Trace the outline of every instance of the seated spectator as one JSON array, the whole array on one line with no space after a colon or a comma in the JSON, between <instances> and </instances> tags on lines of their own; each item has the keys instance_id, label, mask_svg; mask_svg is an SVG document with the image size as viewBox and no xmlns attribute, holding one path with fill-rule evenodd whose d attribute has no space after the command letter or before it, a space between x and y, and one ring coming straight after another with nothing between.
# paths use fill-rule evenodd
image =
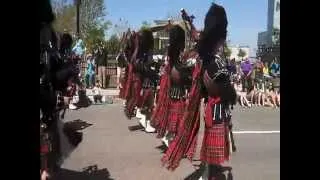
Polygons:
<instances>
[{"instance_id":1,"label":"seated spectator","mask_svg":"<svg viewBox=\"0 0 320 180\"><path fill-rule=\"evenodd\" d=\"M260 106L259 100L261 96L261 92L256 89L255 86L251 88L251 91L250 89L246 96L249 101L251 102L252 106Z\"/></svg>"},{"instance_id":2,"label":"seated spectator","mask_svg":"<svg viewBox=\"0 0 320 180\"><path fill-rule=\"evenodd\" d=\"M274 108L280 107L280 95L279 95L276 93L275 93L273 89L268 89L266 92L266 97L268 101L269 99L271 106L272 107L276 107Z\"/></svg>"},{"instance_id":3,"label":"seated spectator","mask_svg":"<svg viewBox=\"0 0 320 180\"><path fill-rule=\"evenodd\" d=\"M272 77L277 77L278 73L280 70L280 65L276 59L274 60L273 61L270 67L270 73Z\"/></svg>"},{"instance_id":4,"label":"seated spectator","mask_svg":"<svg viewBox=\"0 0 320 180\"><path fill-rule=\"evenodd\" d=\"M93 91L93 96L94 94L93 99L94 97L94 103L97 103L99 101L101 104L102 102L101 88L101 84L99 80L96 81L96 86L94 87L92 91Z\"/></svg>"},{"instance_id":5,"label":"seated spectator","mask_svg":"<svg viewBox=\"0 0 320 180\"><path fill-rule=\"evenodd\" d=\"M251 105L248 100L246 96L246 92L242 92L242 88L240 84L234 83L234 87L236 91L238 98L240 106L245 107L251 107Z\"/></svg>"},{"instance_id":6,"label":"seated spectator","mask_svg":"<svg viewBox=\"0 0 320 180\"><path fill-rule=\"evenodd\" d=\"M263 70L264 66L262 62L261 63L261 58L259 58L256 63L254 69L255 73L253 74L255 75L254 78L255 85L257 88L258 89L262 89L262 90L264 89L263 84Z\"/></svg>"}]
</instances>

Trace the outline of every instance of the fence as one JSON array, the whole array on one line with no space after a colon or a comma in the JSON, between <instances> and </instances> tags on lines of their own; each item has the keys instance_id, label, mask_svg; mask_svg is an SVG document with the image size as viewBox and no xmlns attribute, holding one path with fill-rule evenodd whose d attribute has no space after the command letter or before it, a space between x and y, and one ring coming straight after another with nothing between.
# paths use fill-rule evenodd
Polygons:
<instances>
[{"instance_id":1,"label":"fence","mask_svg":"<svg viewBox=\"0 0 320 180\"><path fill-rule=\"evenodd\" d=\"M116 56L114 55L108 55L108 61L106 69L106 78L107 88L117 88L118 84L118 78L119 76L117 70L117 65ZM81 62L81 72L82 76L84 76L86 71L87 65L87 63L85 59L84 58ZM98 75L98 72L96 67L96 75Z\"/></svg>"}]
</instances>

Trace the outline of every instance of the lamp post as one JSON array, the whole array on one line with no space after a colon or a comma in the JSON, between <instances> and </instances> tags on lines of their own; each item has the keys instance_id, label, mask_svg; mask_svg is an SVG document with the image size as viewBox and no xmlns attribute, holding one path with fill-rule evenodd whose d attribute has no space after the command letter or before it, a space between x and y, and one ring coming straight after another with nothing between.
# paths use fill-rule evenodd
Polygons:
<instances>
[{"instance_id":1,"label":"lamp post","mask_svg":"<svg viewBox=\"0 0 320 180\"><path fill-rule=\"evenodd\" d=\"M77 12L76 17L76 22L77 28L76 26L77 30L76 28L77 33L76 31L77 37L80 37L80 8L81 0L74 0L76 7L76 14Z\"/></svg>"}]
</instances>

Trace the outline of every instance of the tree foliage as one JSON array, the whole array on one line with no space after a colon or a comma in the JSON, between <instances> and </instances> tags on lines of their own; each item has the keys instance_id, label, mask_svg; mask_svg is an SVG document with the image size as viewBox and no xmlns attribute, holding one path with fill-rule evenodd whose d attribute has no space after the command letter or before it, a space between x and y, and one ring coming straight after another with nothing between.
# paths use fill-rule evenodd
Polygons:
<instances>
[{"instance_id":1,"label":"tree foliage","mask_svg":"<svg viewBox=\"0 0 320 180\"><path fill-rule=\"evenodd\" d=\"M227 45L226 43L224 46L224 52L223 53L226 58L229 58L231 56L232 52L232 51Z\"/></svg>"},{"instance_id":2,"label":"tree foliage","mask_svg":"<svg viewBox=\"0 0 320 180\"><path fill-rule=\"evenodd\" d=\"M140 29L140 30L147 29L151 27L151 23L147 22L148 21L143 21L142 24L141 28Z\"/></svg>"},{"instance_id":3,"label":"tree foliage","mask_svg":"<svg viewBox=\"0 0 320 180\"><path fill-rule=\"evenodd\" d=\"M93 27L87 31L88 35L88 36L85 37L84 40L86 47L89 52L92 52L95 48L96 50L98 46L104 43L105 43L104 36L104 30L98 27Z\"/></svg>"},{"instance_id":4,"label":"tree foliage","mask_svg":"<svg viewBox=\"0 0 320 180\"><path fill-rule=\"evenodd\" d=\"M85 38L89 35L92 30L97 29L95 28L101 29L104 31L108 29L111 23L109 21L105 21L104 17L106 14L106 12L104 4L104 0L83 0L81 1L80 10L80 25L81 37Z\"/></svg>"},{"instance_id":5,"label":"tree foliage","mask_svg":"<svg viewBox=\"0 0 320 180\"><path fill-rule=\"evenodd\" d=\"M244 58L243 57L247 56L246 55L246 52L244 50L240 49L239 48L238 57Z\"/></svg>"},{"instance_id":6,"label":"tree foliage","mask_svg":"<svg viewBox=\"0 0 320 180\"><path fill-rule=\"evenodd\" d=\"M120 41L119 37L115 34L111 35L111 36L107 42L107 47L109 54L117 54L120 48Z\"/></svg>"},{"instance_id":7,"label":"tree foliage","mask_svg":"<svg viewBox=\"0 0 320 180\"><path fill-rule=\"evenodd\" d=\"M54 12L56 19L53 24L54 27L56 31L61 32L63 32L65 29L69 31L70 32L76 32L76 7L72 4L68 3L67 0L53 0L52 3L53 12Z\"/></svg>"},{"instance_id":8,"label":"tree foliage","mask_svg":"<svg viewBox=\"0 0 320 180\"><path fill-rule=\"evenodd\" d=\"M111 22L104 19L106 13L105 9L104 0L81 0L80 9L80 36L83 40L88 50L92 50L92 49L96 48L97 44L105 43L105 33L107 29L111 26ZM52 2L53 6L53 10L56 15L56 20L54 26L57 31L61 32L66 28L70 33L75 35L76 31L76 4L67 0L53 0Z\"/></svg>"}]
</instances>

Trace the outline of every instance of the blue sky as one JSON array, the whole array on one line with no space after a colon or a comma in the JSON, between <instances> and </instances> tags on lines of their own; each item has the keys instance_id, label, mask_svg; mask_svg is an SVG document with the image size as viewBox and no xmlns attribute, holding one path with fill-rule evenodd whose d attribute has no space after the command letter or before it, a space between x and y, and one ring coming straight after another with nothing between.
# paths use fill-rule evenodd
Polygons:
<instances>
[{"instance_id":1,"label":"blue sky","mask_svg":"<svg viewBox=\"0 0 320 180\"><path fill-rule=\"evenodd\" d=\"M108 14L106 18L112 22L118 22L120 18L127 20L131 28L136 29L140 27L143 21L153 22L156 19L166 19L169 14L178 14L180 9L182 8L186 9L189 14L193 14L196 17L195 22L195 26L200 29L203 25L204 17L210 6L213 1L211 0L105 0L106 9ZM267 0L215 0L216 3L224 6L226 10L229 22L228 29L229 36L228 38L232 44L248 45L252 48L256 48L258 32L266 30L267 20Z\"/></svg>"}]
</instances>

